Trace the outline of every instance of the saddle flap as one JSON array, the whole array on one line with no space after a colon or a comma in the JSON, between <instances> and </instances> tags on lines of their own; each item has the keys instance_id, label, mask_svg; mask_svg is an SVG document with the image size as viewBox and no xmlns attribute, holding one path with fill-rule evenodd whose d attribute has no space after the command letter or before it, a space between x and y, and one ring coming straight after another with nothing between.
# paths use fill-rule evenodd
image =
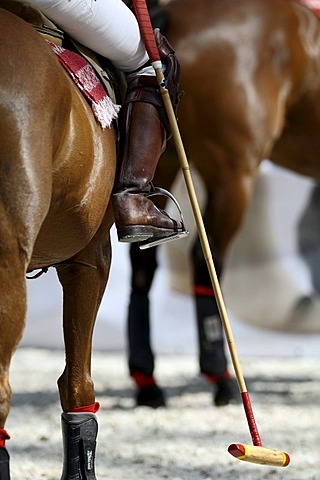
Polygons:
<instances>
[{"instance_id":1,"label":"saddle flap","mask_svg":"<svg viewBox=\"0 0 320 480\"><path fill-rule=\"evenodd\" d=\"M103 68L97 58L94 52L68 36L29 2L26 0L0 0L0 7L16 15L30 24L47 40L54 43L59 46L62 46L65 35L73 46L73 47L92 67L98 76L104 87L108 95L115 104L117 103L117 95L115 89L116 82L121 84L122 80L121 76L110 69Z\"/></svg>"},{"instance_id":2,"label":"saddle flap","mask_svg":"<svg viewBox=\"0 0 320 480\"><path fill-rule=\"evenodd\" d=\"M61 45L64 36L62 31L58 29L56 25L53 23L31 4L27 1L9 0L0 0L0 7L14 14L29 23L46 38L57 43Z\"/></svg>"}]
</instances>

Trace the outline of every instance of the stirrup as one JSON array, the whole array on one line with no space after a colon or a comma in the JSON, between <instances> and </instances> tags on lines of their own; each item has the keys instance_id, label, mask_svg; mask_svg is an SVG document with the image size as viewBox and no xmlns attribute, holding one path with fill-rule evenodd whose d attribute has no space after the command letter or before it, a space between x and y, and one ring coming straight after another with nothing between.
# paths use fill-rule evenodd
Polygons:
<instances>
[{"instance_id":1,"label":"stirrup","mask_svg":"<svg viewBox=\"0 0 320 480\"><path fill-rule=\"evenodd\" d=\"M163 237L150 237L142 242L138 242L139 249L143 250L149 248L172 241L178 240L178 239L187 237L189 235L189 231L186 230L183 216L181 208L178 202L174 196L168 191L162 188L153 186L152 191L144 196L148 198L157 195L163 195L172 200L176 207L179 213L182 227L182 230L171 235Z\"/></svg>"}]
</instances>

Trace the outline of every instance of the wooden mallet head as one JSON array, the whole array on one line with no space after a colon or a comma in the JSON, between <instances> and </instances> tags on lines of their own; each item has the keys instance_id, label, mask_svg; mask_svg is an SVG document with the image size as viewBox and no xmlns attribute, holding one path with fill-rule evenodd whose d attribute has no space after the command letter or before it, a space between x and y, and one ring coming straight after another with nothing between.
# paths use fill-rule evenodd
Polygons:
<instances>
[{"instance_id":1,"label":"wooden mallet head","mask_svg":"<svg viewBox=\"0 0 320 480\"><path fill-rule=\"evenodd\" d=\"M256 446L241 444L231 444L228 449L229 453L239 460L257 464L264 465L280 467L284 467L289 465L290 461L290 457L287 453L277 450L265 448L261 446Z\"/></svg>"}]
</instances>

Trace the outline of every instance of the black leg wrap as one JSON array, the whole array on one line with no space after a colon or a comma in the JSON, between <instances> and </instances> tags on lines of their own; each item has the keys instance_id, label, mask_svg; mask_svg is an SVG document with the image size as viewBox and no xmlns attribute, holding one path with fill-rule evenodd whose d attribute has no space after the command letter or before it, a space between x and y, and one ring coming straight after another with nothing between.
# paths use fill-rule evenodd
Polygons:
<instances>
[{"instance_id":1,"label":"black leg wrap","mask_svg":"<svg viewBox=\"0 0 320 480\"><path fill-rule=\"evenodd\" d=\"M10 480L10 475L9 460L10 458L8 452L6 448L0 447L0 480Z\"/></svg>"},{"instance_id":2,"label":"black leg wrap","mask_svg":"<svg viewBox=\"0 0 320 480\"><path fill-rule=\"evenodd\" d=\"M220 376L224 374L227 369L227 362L224 347L224 341L221 321L218 312L216 312L216 303L214 298L201 296L196 296L197 326L198 324L199 356L200 366L201 372L213 375Z\"/></svg>"},{"instance_id":3,"label":"black leg wrap","mask_svg":"<svg viewBox=\"0 0 320 480\"><path fill-rule=\"evenodd\" d=\"M128 336L129 358L128 360L130 373L137 371L142 372L146 375L152 376L154 369L154 356L151 348L150 339L149 301L147 294L136 292L131 292L128 316Z\"/></svg>"},{"instance_id":4,"label":"black leg wrap","mask_svg":"<svg viewBox=\"0 0 320 480\"><path fill-rule=\"evenodd\" d=\"M131 277L131 287L133 292L137 292L145 294L147 296L151 288L156 269L158 265L157 260L157 250L158 249L154 248L150 250L148 249L144 251L140 250L138 246L134 242L130 247Z\"/></svg>"},{"instance_id":5,"label":"black leg wrap","mask_svg":"<svg viewBox=\"0 0 320 480\"><path fill-rule=\"evenodd\" d=\"M61 417L63 440L64 458L63 471L61 480L96 480L95 471L95 458L96 440L98 429L98 425L95 414L89 413L63 413Z\"/></svg>"}]
</instances>

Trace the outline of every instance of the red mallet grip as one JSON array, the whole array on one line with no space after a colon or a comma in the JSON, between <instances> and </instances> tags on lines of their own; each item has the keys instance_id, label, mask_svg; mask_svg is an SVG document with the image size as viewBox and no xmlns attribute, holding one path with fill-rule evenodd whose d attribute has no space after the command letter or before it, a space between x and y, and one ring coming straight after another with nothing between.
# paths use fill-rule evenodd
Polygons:
<instances>
[{"instance_id":1,"label":"red mallet grip","mask_svg":"<svg viewBox=\"0 0 320 480\"><path fill-rule=\"evenodd\" d=\"M249 395L247 391L241 393L242 400L247 420L249 428L253 443L253 445L258 446L262 446L262 445L258 429L255 420L253 412Z\"/></svg>"},{"instance_id":2,"label":"red mallet grip","mask_svg":"<svg viewBox=\"0 0 320 480\"><path fill-rule=\"evenodd\" d=\"M152 63L160 61L159 51L155 39L153 29L150 18L149 12L145 0L133 0L134 9L137 17L140 29L141 35L143 39L149 56Z\"/></svg>"}]
</instances>

